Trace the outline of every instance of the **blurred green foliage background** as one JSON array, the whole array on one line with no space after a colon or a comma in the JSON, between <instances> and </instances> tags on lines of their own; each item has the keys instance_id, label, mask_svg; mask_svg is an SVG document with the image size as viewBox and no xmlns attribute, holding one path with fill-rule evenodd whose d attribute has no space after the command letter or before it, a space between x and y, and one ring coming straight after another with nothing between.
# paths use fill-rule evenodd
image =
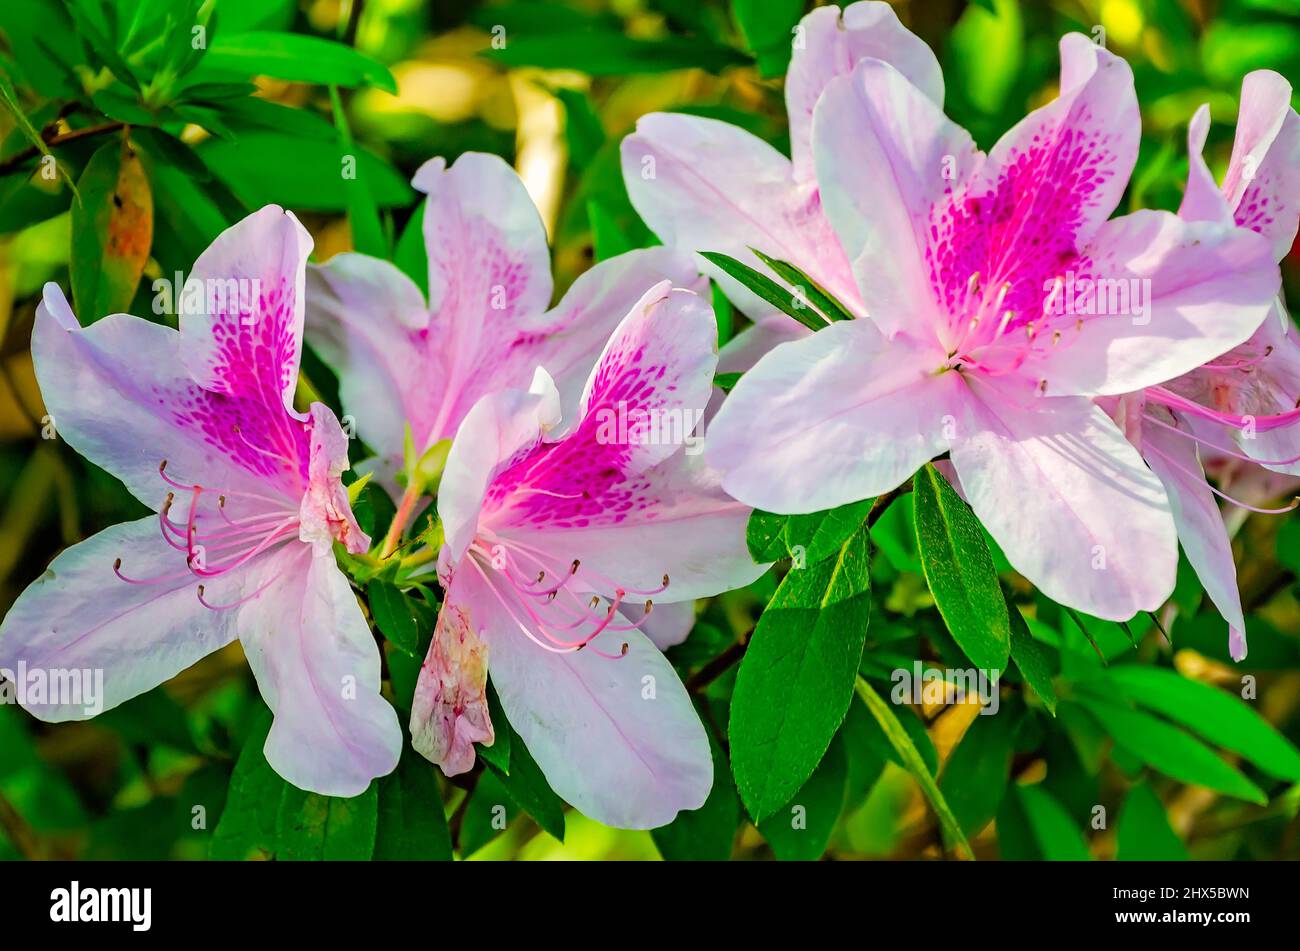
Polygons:
<instances>
[{"instance_id":1,"label":"blurred green foliage background","mask_svg":"<svg viewBox=\"0 0 1300 951\"><path fill-rule=\"evenodd\" d=\"M468 2L464 0L217 0L210 2L7 0L0 12L0 62L11 110L0 112L0 604L3 611L61 548L144 511L118 483L59 442L41 439L43 410L27 347L40 286L51 279L79 291L104 252L74 201L68 175L94 198L90 157L129 128L151 210L139 286L98 288L96 299L148 318L152 279L185 269L221 229L266 202L296 211L315 237L317 261L355 246L421 271L411 174L428 157L481 150L500 154L517 167L550 229L558 293L593 261L653 241L629 205L619 172L617 143L647 111L681 110L731 121L786 148L782 82L793 24L813 4L798 0L580 0L568 2ZM1015 695L1007 717L977 718L969 705L907 707L899 713L963 819L979 857L1191 856L1205 858L1299 858L1296 777L1239 749L1231 758L1270 794L1268 806L1249 804L1173 778L1140 749L1118 748L1064 687L1057 717ZM1133 65L1145 126L1128 204L1176 209L1186 172L1186 123L1199 103L1210 102L1215 122L1206 153L1218 171L1228 160L1241 76L1263 66L1300 78L1300 4L1292 0L925 1L895 4L902 21L937 50L947 78L947 111L986 148L1027 111L1055 95L1058 37L1076 29L1099 38ZM0 857L205 858L239 752L263 709L236 643L138 700L84 724L42 725L14 706L0 706ZM1254 708L1293 740L1300 738L1300 528L1293 518L1232 520L1252 652L1241 669L1227 660L1224 624L1187 570L1161 620L1172 646L1147 617L1133 624L1136 648L1117 625L1089 621L1089 638L1009 572L1006 577L1066 682L1105 675L1098 656L1175 668L1188 679L1240 694L1243 673L1258 679ZM661 854L763 858L782 853L779 831L762 832L745 822L734 791L722 788L699 819L656 834L610 831L569 811L563 844L515 809L504 833L491 826L491 790L441 785L461 855L497 858L654 858ZM831 813L822 840L835 858L939 856L941 838L918 790L856 701L818 785ZM900 499L874 529L873 616L862 672L885 684L893 666L945 658L954 648L919 573L908 497ZM699 673L751 630L776 581L773 577L704 605L693 637L670 656L694 685L718 741L723 742L733 668L714 678ZM222 42L255 30L334 40L365 55L354 60L300 54L242 88L237 55ZM186 61L191 23L209 22L213 47L195 64ZM336 406L336 386L327 367L307 359L308 384ZM40 134L64 175L43 179L31 134ZM360 191L339 178L340 151L358 154ZM1300 301L1300 270L1294 252L1283 267L1290 302ZM743 319L724 310L718 317L724 336ZM1207 737L1192 708L1182 724ZM1112 816L1100 829L1092 821L1098 803Z\"/></svg>"}]
</instances>

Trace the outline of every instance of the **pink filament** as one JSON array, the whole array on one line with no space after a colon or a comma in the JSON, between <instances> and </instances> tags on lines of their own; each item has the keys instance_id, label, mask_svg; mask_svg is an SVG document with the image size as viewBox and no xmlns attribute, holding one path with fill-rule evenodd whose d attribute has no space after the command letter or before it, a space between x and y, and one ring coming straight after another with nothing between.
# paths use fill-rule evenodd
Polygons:
<instances>
[{"instance_id":1,"label":"pink filament","mask_svg":"<svg viewBox=\"0 0 1300 951\"><path fill-rule=\"evenodd\" d=\"M1249 417L1217 411L1180 396L1162 387L1149 387L1145 392L1148 398L1158 403L1185 413L1239 429L1245 428L1252 420L1256 432L1266 432L1300 420L1300 408L1279 414L1269 414Z\"/></svg>"},{"instance_id":2,"label":"pink filament","mask_svg":"<svg viewBox=\"0 0 1300 951\"><path fill-rule=\"evenodd\" d=\"M1144 419L1166 429L1223 454L1245 461L1265 466L1276 465L1290 465L1300 461L1300 454L1286 459L1276 460L1259 459L1214 443L1204 437L1179 428L1150 415L1144 415Z\"/></svg>"},{"instance_id":3,"label":"pink filament","mask_svg":"<svg viewBox=\"0 0 1300 951\"><path fill-rule=\"evenodd\" d=\"M170 547L186 553L186 570L150 578L132 578L121 571L122 558L115 559L113 569L116 576L125 583L147 585L175 581L188 577L203 578L219 577L246 564L276 544L291 537L298 518L296 513L285 510L259 513L233 521L224 511L225 495L219 497L217 507L228 528L218 531L199 531L199 503L206 489L201 485L178 482L167 474L165 459L159 466L159 476L171 489L158 513L161 535ZM262 593L280 575L278 574L245 597L229 605L213 605L205 599L203 585L198 586L198 601L211 610L222 610L248 603ZM175 523L169 518L176 491L190 492L190 504L184 526ZM197 563L200 552L204 554L232 552L234 557L227 561L207 568ZM234 496L263 501L282 506L286 500L237 491Z\"/></svg>"},{"instance_id":4,"label":"pink filament","mask_svg":"<svg viewBox=\"0 0 1300 951\"><path fill-rule=\"evenodd\" d=\"M1261 514L1284 514L1293 510L1300 504L1300 499L1296 499L1287 507L1275 509L1264 508L1251 505L1235 498L1222 491L1206 480L1206 485L1211 492L1230 503L1244 509ZM1193 480L1204 481L1204 475L1193 472L1175 461L1166 454L1151 446L1146 446L1143 452L1152 453L1159 456L1169 465Z\"/></svg>"}]
</instances>

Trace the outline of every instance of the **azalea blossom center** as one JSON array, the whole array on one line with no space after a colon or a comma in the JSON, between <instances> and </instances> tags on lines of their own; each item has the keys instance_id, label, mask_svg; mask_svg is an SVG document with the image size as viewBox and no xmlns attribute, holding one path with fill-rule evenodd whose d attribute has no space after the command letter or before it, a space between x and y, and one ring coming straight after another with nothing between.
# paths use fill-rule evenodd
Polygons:
<instances>
[{"instance_id":1,"label":"azalea blossom center","mask_svg":"<svg viewBox=\"0 0 1300 951\"><path fill-rule=\"evenodd\" d=\"M670 577L665 573L660 586L646 590L620 584L575 559L565 564L530 545L482 530L469 548L469 562L481 575L523 634L543 649L557 653L572 653L585 648L611 660L627 655L628 643L623 643L618 653L610 653L592 644L600 634L638 630L646 623L653 609L652 597L669 589ZM639 613L637 621L627 621L628 615ZM597 592L613 592L608 597Z\"/></svg>"},{"instance_id":2,"label":"azalea blossom center","mask_svg":"<svg viewBox=\"0 0 1300 951\"><path fill-rule=\"evenodd\" d=\"M286 500L244 492L217 492L198 483L190 484L174 479L167 471L167 460L162 460L158 471L162 480L169 488L158 514L160 531L167 545L185 554L185 570L154 577L135 578L122 571L123 558L117 557L113 571L124 583L149 585L176 582L191 577L198 582L196 592L199 602L211 610L223 610L239 606L256 598L277 578L278 574L267 580L252 592L231 603L214 604L205 595L205 585L245 566L256 557L298 537L300 518L298 511L289 507ZM228 498L236 500L249 510L249 514L233 518L227 511ZM184 512L183 519L173 516L177 510Z\"/></svg>"}]
</instances>

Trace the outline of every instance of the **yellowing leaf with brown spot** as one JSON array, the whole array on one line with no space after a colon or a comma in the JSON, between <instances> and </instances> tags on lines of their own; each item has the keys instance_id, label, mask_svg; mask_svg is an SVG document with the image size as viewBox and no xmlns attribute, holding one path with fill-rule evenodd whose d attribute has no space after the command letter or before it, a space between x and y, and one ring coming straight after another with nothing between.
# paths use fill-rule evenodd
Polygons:
<instances>
[{"instance_id":1,"label":"yellowing leaf with brown spot","mask_svg":"<svg viewBox=\"0 0 1300 951\"><path fill-rule=\"evenodd\" d=\"M106 143L91 157L79 181L80 203L74 202L72 210L71 279L76 312L83 326L110 314L128 310L149 255L153 232L153 203L148 181L140 159L127 138Z\"/></svg>"}]
</instances>

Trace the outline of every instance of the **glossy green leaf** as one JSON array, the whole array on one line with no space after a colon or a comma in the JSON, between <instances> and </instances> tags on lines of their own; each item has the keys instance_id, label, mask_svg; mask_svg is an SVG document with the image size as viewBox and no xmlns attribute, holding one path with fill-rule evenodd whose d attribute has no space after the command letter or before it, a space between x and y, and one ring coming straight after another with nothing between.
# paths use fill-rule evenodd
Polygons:
<instances>
[{"instance_id":1,"label":"glossy green leaf","mask_svg":"<svg viewBox=\"0 0 1300 951\"><path fill-rule=\"evenodd\" d=\"M870 615L869 536L863 526L843 542L835 556L803 568L791 568L762 615L736 676L729 726L732 766L740 796L751 816L760 822L791 798L814 770L843 719L850 701Z\"/></svg>"},{"instance_id":2,"label":"glossy green leaf","mask_svg":"<svg viewBox=\"0 0 1300 951\"><path fill-rule=\"evenodd\" d=\"M795 567L809 567L820 563L838 552L842 546L860 527L874 504L874 500L868 499L829 510L803 515L778 515L754 509L747 524L746 541L752 558L759 564L790 558L795 559Z\"/></svg>"},{"instance_id":3,"label":"glossy green leaf","mask_svg":"<svg viewBox=\"0 0 1300 951\"><path fill-rule=\"evenodd\" d=\"M513 798L505 790L497 772L487 769L479 778L463 811L456 848L462 857L468 857L480 850L508 828L510 824L518 815L520 810Z\"/></svg>"},{"instance_id":4,"label":"glossy green leaf","mask_svg":"<svg viewBox=\"0 0 1300 951\"><path fill-rule=\"evenodd\" d=\"M518 806L526 812L547 832L559 841L563 841L565 833L564 803L551 788L523 742L512 742L510 760L510 774L503 773L489 761L489 766L505 791Z\"/></svg>"},{"instance_id":5,"label":"glossy green leaf","mask_svg":"<svg viewBox=\"0 0 1300 951\"><path fill-rule=\"evenodd\" d=\"M1053 667L1049 648L1034 638L1018 608L1007 597L1006 602L1011 635L1010 654L1012 662L1052 715L1056 713L1057 697L1053 683Z\"/></svg>"},{"instance_id":6,"label":"glossy green leaf","mask_svg":"<svg viewBox=\"0 0 1300 951\"><path fill-rule=\"evenodd\" d=\"M783 287L767 276L730 256L720 252L702 251L701 255L758 297L815 332L828 325L825 319L812 308L797 294Z\"/></svg>"},{"instance_id":7,"label":"glossy green leaf","mask_svg":"<svg viewBox=\"0 0 1300 951\"><path fill-rule=\"evenodd\" d=\"M916 473L914 481L914 502L918 547L926 578L938 608L955 640L975 666L985 670L1002 671L1008 662L1011 635L1007 604L1002 593L994 564L974 513L931 464Z\"/></svg>"},{"instance_id":8,"label":"glossy green leaf","mask_svg":"<svg viewBox=\"0 0 1300 951\"><path fill-rule=\"evenodd\" d=\"M651 834L661 856L668 861L724 861L731 857L737 829L741 820L741 804L733 782L725 755L712 731L707 730L713 762L713 785L703 805L699 809L680 812L670 824L653 830Z\"/></svg>"},{"instance_id":9,"label":"glossy green leaf","mask_svg":"<svg viewBox=\"0 0 1300 951\"><path fill-rule=\"evenodd\" d=\"M852 313L813 278L789 262L770 257L757 248L751 248L752 252L798 293L802 293L807 303L816 309L822 317L829 321L840 321L853 319Z\"/></svg>"},{"instance_id":10,"label":"glossy green leaf","mask_svg":"<svg viewBox=\"0 0 1300 951\"><path fill-rule=\"evenodd\" d=\"M378 820L378 786L373 781L364 793L348 798L331 797L304 791L287 784L280 803L276 822L277 858L283 860L340 860L363 861L371 858L375 849Z\"/></svg>"},{"instance_id":11,"label":"glossy green leaf","mask_svg":"<svg viewBox=\"0 0 1300 951\"><path fill-rule=\"evenodd\" d=\"M842 742L838 738L832 742L817 768L791 800L758 825L759 830L778 858L785 861L811 861L820 857L824 852L844 805L847 775L847 761Z\"/></svg>"},{"instance_id":12,"label":"glossy green leaf","mask_svg":"<svg viewBox=\"0 0 1300 951\"><path fill-rule=\"evenodd\" d=\"M270 711L262 709L245 741L231 776L225 807L214 831L210 847L211 859L242 860L257 855L272 856L277 850L277 818L281 800L288 785L268 764L263 753L263 748L271 726L272 718Z\"/></svg>"},{"instance_id":13,"label":"glossy green leaf","mask_svg":"<svg viewBox=\"0 0 1300 951\"><path fill-rule=\"evenodd\" d=\"M370 193L367 181L359 176L345 178L347 215L350 228L353 248L357 252L384 259L389 257L388 243L380 219L378 207ZM337 86L330 85L330 95L335 124L339 134L340 158L345 161L356 156L355 146L345 110Z\"/></svg>"},{"instance_id":14,"label":"glossy green leaf","mask_svg":"<svg viewBox=\"0 0 1300 951\"><path fill-rule=\"evenodd\" d=\"M715 374L713 384L725 392L730 392L738 382L743 374L736 371L736 373L723 373Z\"/></svg>"},{"instance_id":15,"label":"glossy green leaf","mask_svg":"<svg viewBox=\"0 0 1300 951\"><path fill-rule=\"evenodd\" d=\"M411 861L451 860L453 856L451 840L434 766L407 747L395 771L377 781L378 801L374 859Z\"/></svg>"}]
</instances>

